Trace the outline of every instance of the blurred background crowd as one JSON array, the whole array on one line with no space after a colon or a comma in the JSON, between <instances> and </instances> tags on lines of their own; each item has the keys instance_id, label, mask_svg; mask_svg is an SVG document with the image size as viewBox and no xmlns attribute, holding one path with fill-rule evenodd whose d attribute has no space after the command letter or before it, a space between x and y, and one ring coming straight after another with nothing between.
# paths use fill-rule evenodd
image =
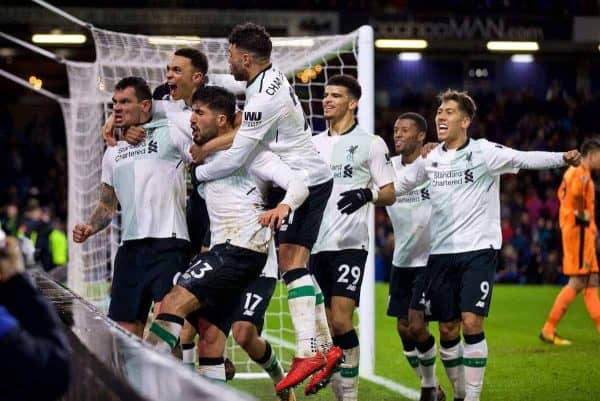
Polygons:
<instances>
[{"instance_id":1,"label":"blurred background crowd","mask_svg":"<svg viewBox=\"0 0 600 401\"><path fill-rule=\"evenodd\" d=\"M36 248L36 258L47 271L67 263L67 240L65 232L67 213L67 166L64 124L60 114L35 114L31 122L19 128L12 113L6 108L0 111L0 183L0 220L3 229L7 234L19 237L25 236L31 239Z\"/></svg>"}]
</instances>

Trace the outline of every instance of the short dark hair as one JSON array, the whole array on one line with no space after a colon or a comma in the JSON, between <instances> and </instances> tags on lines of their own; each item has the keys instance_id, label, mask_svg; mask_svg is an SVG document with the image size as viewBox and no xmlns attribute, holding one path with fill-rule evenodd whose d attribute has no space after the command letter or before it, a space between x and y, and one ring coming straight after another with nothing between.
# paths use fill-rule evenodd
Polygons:
<instances>
[{"instance_id":1,"label":"short dark hair","mask_svg":"<svg viewBox=\"0 0 600 401\"><path fill-rule=\"evenodd\" d=\"M420 133L422 131L427 134L427 130L428 128L426 120L422 115L417 113L411 112L407 112L402 114L397 117L397 120L404 119L409 119L413 121L416 125Z\"/></svg>"},{"instance_id":2,"label":"short dark hair","mask_svg":"<svg viewBox=\"0 0 600 401\"><path fill-rule=\"evenodd\" d=\"M236 98L234 94L223 87L215 86L204 86L197 89L192 96L192 104L198 102L205 104L210 109L225 114L229 122L233 123L235 118L236 104Z\"/></svg>"},{"instance_id":3,"label":"short dark hair","mask_svg":"<svg viewBox=\"0 0 600 401\"><path fill-rule=\"evenodd\" d=\"M452 89L448 89L438 95L438 99L440 103L451 100L456 101L459 106L459 109L467 115L471 120L474 118L477 108L475 103L471 96L465 91L459 91Z\"/></svg>"},{"instance_id":4,"label":"short dark hair","mask_svg":"<svg viewBox=\"0 0 600 401\"><path fill-rule=\"evenodd\" d=\"M591 152L598 151L600 151L600 137L597 136L593 136L589 138L586 138L583 142L581 146L581 154L584 156Z\"/></svg>"},{"instance_id":5,"label":"short dark hair","mask_svg":"<svg viewBox=\"0 0 600 401\"><path fill-rule=\"evenodd\" d=\"M192 48L187 47L185 48L180 48L175 51L174 55L184 57L190 59L192 66L204 75L206 75L208 70L208 61L207 57L204 53L199 50Z\"/></svg>"},{"instance_id":6,"label":"short dark hair","mask_svg":"<svg viewBox=\"0 0 600 401\"><path fill-rule=\"evenodd\" d=\"M257 57L269 59L271 55L272 47L272 42L269 34L263 26L250 22L239 24L232 29L228 39L230 44L254 53Z\"/></svg>"},{"instance_id":7,"label":"short dark hair","mask_svg":"<svg viewBox=\"0 0 600 401\"><path fill-rule=\"evenodd\" d=\"M326 85L342 86L346 88L351 95L357 100L359 100L361 96L362 92L361 87L358 81L352 76L348 75L343 75L339 74L333 76L327 81Z\"/></svg>"},{"instance_id":8,"label":"short dark hair","mask_svg":"<svg viewBox=\"0 0 600 401\"><path fill-rule=\"evenodd\" d=\"M115 85L115 90L120 91L130 87L134 88L135 94L138 101L148 100L152 100L152 93L149 86L143 78L134 76L130 76L122 79Z\"/></svg>"}]
</instances>

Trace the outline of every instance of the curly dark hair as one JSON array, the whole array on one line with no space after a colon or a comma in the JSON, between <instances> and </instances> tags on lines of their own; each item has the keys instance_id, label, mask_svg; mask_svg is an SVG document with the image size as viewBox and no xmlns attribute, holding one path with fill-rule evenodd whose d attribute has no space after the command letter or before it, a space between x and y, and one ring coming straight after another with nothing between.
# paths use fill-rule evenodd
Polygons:
<instances>
[{"instance_id":1,"label":"curly dark hair","mask_svg":"<svg viewBox=\"0 0 600 401\"><path fill-rule=\"evenodd\" d=\"M263 26L250 22L237 25L232 30L228 39L230 44L253 53L257 57L266 59L270 59L272 48L272 42L269 34Z\"/></svg>"}]
</instances>

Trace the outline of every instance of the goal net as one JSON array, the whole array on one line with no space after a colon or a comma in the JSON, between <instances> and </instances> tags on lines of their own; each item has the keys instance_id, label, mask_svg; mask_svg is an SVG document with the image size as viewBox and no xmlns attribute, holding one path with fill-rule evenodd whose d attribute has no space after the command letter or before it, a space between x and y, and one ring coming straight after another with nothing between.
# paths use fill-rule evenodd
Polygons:
<instances>
[{"instance_id":1,"label":"goal net","mask_svg":"<svg viewBox=\"0 0 600 401\"><path fill-rule=\"evenodd\" d=\"M224 86L238 94L240 103L243 108L243 87L228 74L228 41L224 38L161 38L115 32L92 28L97 58L94 63L67 63L71 99L61 102L68 137L69 185L69 230L78 222L86 221L98 201L104 144L100 136L100 129L111 108L111 95L116 83L122 78L128 76L141 76L154 88L165 81L165 66L176 48L193 47L205 52L209 61L208 77L210 82ZM373 131L373 33L369 26L348 34L329 36L273 38L272 62L288 76L295 89L314 132L325 129L321 103L324 84L334 74L349 74L359 78L363 91L358 118L367 131ZM109 229L95 235L82 245L71 243L69 247L70 265L68 279L69 287L100 308L105 308L107 304L114 256L120 240L119 219L115 218ZM278 285L268 310L263 331L287 369L294 350L294 333L287 308L285 285ZM373 273L367 270L363 285L371 294L362 294L368 318L361 319L361 341L367 348L364 354L373 358L372 346L365 337L373 338L373 327L362 323L373 319L372 302ZM249 361L242 350L230 344L228 354L236 365L238 372L260 372L259 368ZM369 361L361 359L362 368L369 370Z\"/></svg>"}]
</instances>

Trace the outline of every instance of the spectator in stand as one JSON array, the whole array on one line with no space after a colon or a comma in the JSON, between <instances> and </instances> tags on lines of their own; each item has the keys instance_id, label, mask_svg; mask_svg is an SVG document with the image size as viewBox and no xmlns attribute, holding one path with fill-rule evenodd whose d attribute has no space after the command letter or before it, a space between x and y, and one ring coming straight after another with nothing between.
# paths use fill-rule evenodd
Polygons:
<instances>
[{"instance_id":1,"label":"spectator in stand","mask_svg":"<svg viewBox=\"0 0 600 401\"><path fill-rule=\"evenodd\" d=\"M34 401L56 400L66 391L70 377L70 350L63 326L53 308L43 296L37 291L23 274L24 263L16 237L6 237L0 228L0 360L7 363L0 364L0 398L9 400Z\"/></svg>"}]
</instances>

